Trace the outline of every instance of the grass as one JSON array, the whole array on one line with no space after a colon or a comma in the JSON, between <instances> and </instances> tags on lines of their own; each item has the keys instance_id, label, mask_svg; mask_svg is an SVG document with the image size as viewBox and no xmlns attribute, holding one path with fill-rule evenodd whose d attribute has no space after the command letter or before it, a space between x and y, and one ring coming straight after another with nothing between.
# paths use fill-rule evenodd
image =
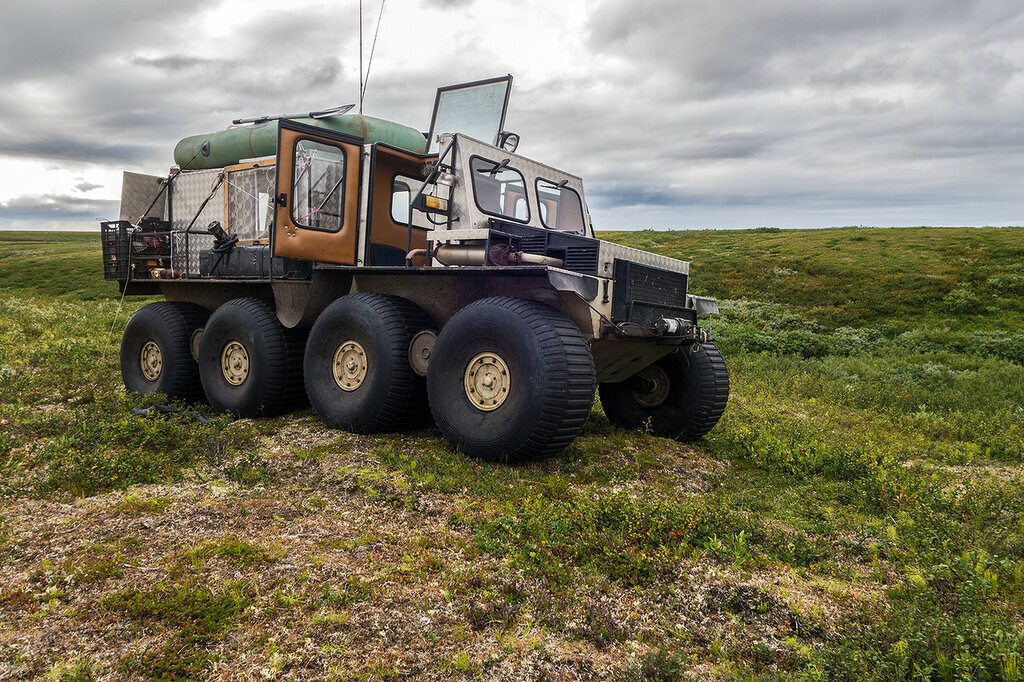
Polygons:
<instances>
[{"instance_id":1,"label":"grass","mask_svg":"<svg viewBox=\"0 0 1024 682\"><path fill-rule=\"evenodd\" d=\"M1024 229L845 229L610 233L605 238L691 261L692 292L721 298L711 331L730 365L730 404L718 428L692 447L611 427L598 404L582 436L559 457L520 467L477 462L450 451L434 429L371 438L328 431L308 411L275 419L201 424L167 415L142 419L129 410L152 402L123 394L117 360L119 331L140 300L119 301L114 285L102 281L96 236L0 232L0 567L0 666L57 679L89 679L114 673L157 679L203 678L216 667L240 675L259 669L299 678L330 672L339 679L374 679L432 673L467 679L510 671L622 680L719 679L1021 679L1024 654L1024 318ZM10 633L68 632L60 653L45 657ZM109 624L151 634L143 651ZM111 660L91 653L106 646L121 652Z\"/></svg>"}]
</instances>

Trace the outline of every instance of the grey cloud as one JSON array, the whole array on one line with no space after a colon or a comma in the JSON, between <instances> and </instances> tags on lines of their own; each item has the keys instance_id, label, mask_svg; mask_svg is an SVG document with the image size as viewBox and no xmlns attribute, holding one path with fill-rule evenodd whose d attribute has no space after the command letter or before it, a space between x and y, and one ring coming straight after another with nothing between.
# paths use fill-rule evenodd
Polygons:
<instances>
[{"instance_id":1,"label":"grey cloud","mask_svg":"<svg viewBox=\"0 0 1024 682\"><path fill-rule=\"evenodd\" d=\"M96 218L105 219L118 216L118 201L94 200L58 194L43 194L41 195L25 195L6 201L0 201L0 228L22 228L29 227L78 229L94 227Z\"/></svg>"},{"instance_id":2,"label":"grey cloud","mask_svg":"<svg viewBox=\"0 0 1024 682\"><path fill-rule=\"evenodd\" d=\"M1019 5L1009 2L980 3L945 0L901 4L880 0L867 0L856 3L827 3L792 0L768 3L721 2L708 0L681 5L673 0L656 0L639 5L610 2L600 4L593 15L589 40L592 49L643 61L651 68L665 73L665 81L690 97L718 97L739 89L749 90L804 83L838 86L910 77L939 82L977 71L959 62L966 54L971 62L999 63L999 57L985 54L990 45L1006 37L1003 27L1021 17ZM1007 71L985 69L989 78L1006 79ZM941 47L954 45L962 50L945 56Z\"/></svg>"},{"instance_id":3,"label":"grey cloud","mask_svg":"<svg viewBox=\"0 0 1024 682\"><path fill-rule=\"evenodd\" d=\"M175 72L195 69L201 67L208 68L212 66L218 69L232 66L237 63L233 60L218 60L180 54L174 54L153 58L135 56L130 60L133 65Z\"/></svg>"},{"instance_id":4,"label":"grey cloud","mask_svg":"<svg viewBox=\"0 0 1024 682\"><path fill-rule=\"evenodd\" d=\"M473 4L475 0L426 0L425 4L428 6L435 6L444 9L464 9Z\"/></svg>"},{"instance_id":5,"label":"grey cloud","mask_svg":"<svg viewBox=\"0 0 1024 682\"><path fill-rule=\"evenodd\" d=\"M100 138L92 139L85 137L69 137L44 131L26 136L14 137L4 136L0 138L0 154L18 157L31 157L84 162L98 162L111 161L131 163L143 161L153 157L155 150L153 145L133 145L109 143Z\"/></svg>"},{"instance_id":6,"label":"grey cloud","mask_svg":"<svg viewBox=\"0 0 1024 682\"><path fill-rule=\"evenodd\" d=\"M81 181L74 185L75 190L83 193L88 192L94 189L98 189L103 187L103 185L89 182L84 180L80 179Z\"/></svg>"},{"instance_id":7,"label":"grey cloud","mask_svg":"<svg viewBox=\"0 0 1024 682\"><path fill-rule=\"evenodd\" d=\"M143 37L150 44L170 42L175 24L183 17L194 16L199 10L211 8L211 4L202 0L179 0L173 3L125 2L119 0L91 0L84 2L73 0L54 0L47 2L27 2L5 3L3 26L0 30L0 82L40 75L66 73L94 60L98 55L119 53L132 41Z\"/></svg>"},{"instance_id":8,"label":"grey cloud","mask_svg":"<svg viewBox=\"0 0 1024 682\"><path fill-rule=\"evenodd\" d=\"M577 62L521 76L516 52L500 44L478 44L478 34L464 30L441 46L417 48L447 51L447 60L410 58L386 69L387 51L377 53L365 111L425 130L436 86L511 71L517 76L507 126L523 135L522 153L583 176L599 228L603 216L677 226L687 216L724 223L785 224L785 215L855 224L864 216L914 216L930 207L933 215L953 215L953 205L995 216L1012 215L1024 159L1024 7L1005 0L924 0L912 3L872 0L850 3L791 0L756 3L727 0L646 0L642 4L605 0L587 7L591 16ZM327 107L357 101L355 12L336 4L235 15L229 55L201 35L207 4L194 0L161 6L117 0L53 1L40 8L24 3L7 9L0 33L0 153L53 160L56 166L82 161L156 172L165 171L175 142L183 136L223 128L232 118ZM67 211L80 221L81 204L57 197L3 207L3 211ZM471 10L490 22L484 4L465 0L424 0L407 11ZM372 28L377 5L363 8ZM388 29L390 8L383 18L382 38Z\"/></svg>"},{"instance_id":9,"label":"grey cloud","mask_svg":"<svg viewBox=\"0 0 1024 682\"><path fill-rule=\"evenodd\" d=\"M342 73L342 61L336 57L326 57L313 64L305 64L295 67L293 73L296 79L310 88L325 88L336 84Z\"/></svg>"}]
</instances>

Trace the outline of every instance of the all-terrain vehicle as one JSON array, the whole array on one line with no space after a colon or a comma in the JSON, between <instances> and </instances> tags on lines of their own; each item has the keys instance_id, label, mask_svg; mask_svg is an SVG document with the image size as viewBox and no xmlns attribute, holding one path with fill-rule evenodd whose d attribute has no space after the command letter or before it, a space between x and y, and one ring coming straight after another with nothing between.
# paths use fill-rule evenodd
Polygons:
<instances>
[{"instance_id":1,"label":"all-terrain vehicle","mask_svg":"<svg viewBox=\"0 0 1024 682\"><path fill-rule=\"evenodd\" d=\"M119 220L101 223L105 278L118 281L124 294L161 295L167 300L140 308L125 327L119 356L127 390L206 400L216 409L247 417L282 413L309 403L327 426L358 432L386 432L417 426L432 417L450 445L472 456L513 461L557 453L582 431L598 389L606 416L617 425L684 440L700 438L718 422L728 399L728 374L722 356L698 322L701 314L717 313L715 300L687 295L689 263L595 239L580 178L516 154L517 136L503 130L511 83L511 76L438 89L429 133L341 110L236 121L228 130L183 139L175 149L175 166L166 178L125 172Z\"/></svg>"}]
</instances>

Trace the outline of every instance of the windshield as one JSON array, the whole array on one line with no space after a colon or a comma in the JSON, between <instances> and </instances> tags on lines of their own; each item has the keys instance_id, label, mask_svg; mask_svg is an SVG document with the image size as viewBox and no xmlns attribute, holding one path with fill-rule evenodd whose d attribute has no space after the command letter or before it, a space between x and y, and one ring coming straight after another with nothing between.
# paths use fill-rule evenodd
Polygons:
<instances>
[{"instance_id":1,"label":"windshield","mask_svg":"<svg viewBox=\"0 0 1024 682\"><path fill-rule=\"evenodd\" d=\"M570 233L585 234L585 228L581 200L578 193L561 183L557 184L546 180L538 179L536 185L542 224L547 228Z\"/></svg>"},{"instance_id":2,"label":"windshield","mask_svg":"<svg viewBox=\"0 0 1024 682\"><path fill-rule=\"evenodd\" d=\"M521 173L507 165L507 160L503 162L496 162L478 157L473 157L470 162L474 194L479 208L486 213L522 222L528 222L530 217L526 193L526 183Z\"/></svg>"}]
</instances>

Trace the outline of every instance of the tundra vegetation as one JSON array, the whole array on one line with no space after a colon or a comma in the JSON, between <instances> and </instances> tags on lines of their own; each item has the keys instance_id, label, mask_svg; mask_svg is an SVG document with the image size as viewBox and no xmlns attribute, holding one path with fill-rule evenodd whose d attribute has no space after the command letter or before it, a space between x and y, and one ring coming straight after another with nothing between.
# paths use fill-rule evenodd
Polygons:
<instances>
[{"instance_id":1,"label":"tundra vegetation","mask_svg":"<svg viewBox=\"0 0 1024 682\"><path fill-rule=\"evenodd\" d=\"M529 679L1022 679L1024 659L1024 229L842 229L606 233L603 238L693 261L693 292L722 300L711 328L732 371L732 397L720 425L693 446L613 428L597 403L583 435L559 457L522 466L482 463L450 451L435 428L371 438L327 430L309 409L271 420L235 420L189 405L183 414L134 415L130 409L166 402L124 394L117 363L120 330L143 299L119 300L115 286L102 280L96 234L0 233L0 679L45 676L66 680L138 678ZM216 419L204 425L187 417L194 409Z\"/></svg>"}]
</instances>

